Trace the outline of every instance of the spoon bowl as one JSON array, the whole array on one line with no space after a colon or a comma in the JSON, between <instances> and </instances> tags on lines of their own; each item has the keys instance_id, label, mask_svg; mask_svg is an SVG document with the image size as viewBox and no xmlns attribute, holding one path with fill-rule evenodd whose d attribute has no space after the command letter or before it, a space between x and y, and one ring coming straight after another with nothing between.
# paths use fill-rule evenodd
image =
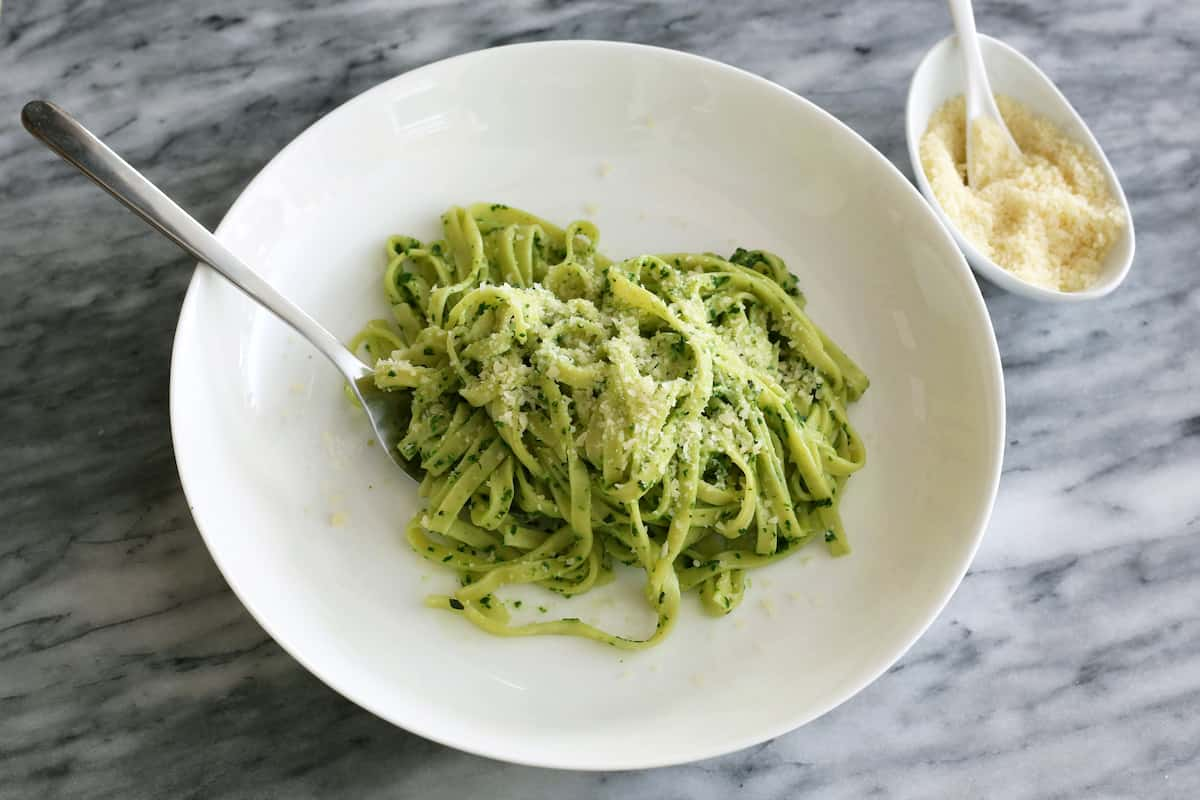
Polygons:
<instances>
[{"instance_id":1,"label":"spoon bowl","mask_svg":"<svg viewBox=\"0 0 1200 800\"><path fill-rule=\"evenodd\" d=\"M965 87L958 36L952 34L935 45L920 62L911 82L906 105L906 138L914 176L918 187L952 235L975 272L1005 290L1038 300L1052 302L1075 302L1098 299L1109 294L1123 282L1132 264L1135 248L1133 221L1125 195L1112 167L1100 146L1080 116L1065 97L1040 69L1015 49L993 38L978 33L980 50L993 90L998 94L1010 96L1059 127L1066 135L1085 146L1104 170L1110 192L1122 208L1127 222L1105 257L1096 281L1087 289L1071 292L1047 289L1025 282L988 258L965 237L942 209L925 175L919 154L920 140L932 116L945 101L964 93Z\"/></svg>"}]
</instances>

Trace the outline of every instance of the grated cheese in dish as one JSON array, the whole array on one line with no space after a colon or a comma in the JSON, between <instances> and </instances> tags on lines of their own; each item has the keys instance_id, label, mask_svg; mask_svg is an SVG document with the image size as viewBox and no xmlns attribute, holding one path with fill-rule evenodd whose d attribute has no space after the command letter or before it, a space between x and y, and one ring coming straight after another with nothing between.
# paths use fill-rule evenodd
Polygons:
<instances>
[{"instance_id":1,"label":"grated cheese in dish","mask_svg":"<svg viewBox=\"0 0 1200 800\"><path fill-rule=\"evenodd\" d=\"M1070 292L1088 288L1098 278L1103 260L1126 223L1123 210L1109 190L1104 168L1084 146L1066 136L1060 129L1008 96L996 96L998 108L1022 154L1011 155L999 129L991 120L977 120L973 126L976 186L967 186L965 99L960 95L946 102L932 117L919 145L921 162L933 192L944 212L981 253L1020 279L1043 288Z\"/></svg>"}]
</instances>

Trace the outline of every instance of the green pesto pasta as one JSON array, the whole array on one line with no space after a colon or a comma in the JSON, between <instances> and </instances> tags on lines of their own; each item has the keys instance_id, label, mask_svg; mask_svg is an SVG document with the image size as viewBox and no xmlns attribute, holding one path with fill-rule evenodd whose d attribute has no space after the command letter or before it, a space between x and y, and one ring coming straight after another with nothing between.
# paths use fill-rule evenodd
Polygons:
<instances>
[{"instance_id":1,"label":"green pesto pasta","mask_svg":"<svg viewBox=\"0 0 1200 800\"><path fill-rule=\"evenodd\" d=\"M425 244L405 235L389 239L383 286L395 319L373 321L353 340L352 347L374 362L377 385L402 395L410 416L400 453L425 471L420 491L427 507L407 525L407 540L422 557L459 572L461 587L453 595L428 597L429 606L455 611L488 632L501 635L571 634L628 649L646 648L667 636L678 616L682 593L695 589L708 612L726 615L742 601L747 571L781 558L814 539L824 540L834 556L849 552L837 507L848 477L865 463L864 445L847 418L846 407L867 389L867 376L804 313L805 300L782 261L770 253L739 249L727 259L711 254L674 253L611 261L597 251L598 231L589 221L572 222L565 231L528 213L501 205L478 204L443 214L444 239ZM573 618L514 624L498 592L507 585L533 583L570 597L610 580L617 561L645 571L645 598L658 617L654 632L642 639L618 635Z\"/></svg>"}]
</instances>

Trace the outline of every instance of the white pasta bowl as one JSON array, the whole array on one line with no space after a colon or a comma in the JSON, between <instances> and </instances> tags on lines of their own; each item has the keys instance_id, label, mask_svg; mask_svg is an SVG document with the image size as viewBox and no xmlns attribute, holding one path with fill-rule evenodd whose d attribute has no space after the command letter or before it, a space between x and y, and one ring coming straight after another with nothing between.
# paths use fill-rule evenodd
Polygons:
<instances>
[{"instance_id":1,"label":"white pasta bowl","mask_svg":"<svg viewBox=\"0 0 1200 800\"><path fill-rule=\"evenodd\" d=\"M1033 62L1005 43L984 35L979 36L980 47L994 93L1012 96L1035 113L1049 120L1072 139L1082 144L1103 168L1110 192L1122 209L1126 223L1101 262L1096 282L1084 290L1069 292L1041 287L1025 281L994 262L974 245L945 213L932 190L920 160L920 141L932 116L945 101L963 93L964 85L957 35L950 35L934 46L923 58L914 73L906 102L906 136L911 165L917 185L937 214L950 231L974 270L993 284L1011 292L1040 301L1069 303L1098 299L1111 293L1124 281L1133 263L1135 242L1133 222L1127 200L1114 169L1083 119L1053 83Z\"/></svg>"},{"instance_id":2,"label":"white pasta bowl","mask_svg":"<svg viewBox=\"0 0 1200 800\"><path fill-rule=\"evenodd\" d=\"M192 511L215 561L240 599L275 640L328 685L378 715L422 736L468 751L514 762L578 769L636 768L684 762L736 750L792 730L850 698L894 663L937 616L964 574L985 530L998 482L1003 448L1004 396L996 343L980 293L954 242L916 191L886 159L835 118L777 85L722 64L667 50L612 43L551 43L500 48L450 59L389 80L324 117L282 151L245 190L217 230L221 241L346 339L367 319L387 315L381 289L383 242L397 231L432 239L445 207L485 199L517 205L558 222L591 215L611 257L684 250L729 253L738 245L773 250L789 262L808 298L810 315L870 374L872 387L850 413L868 448L868 466L851 480L841 506L854 553L832 560L819 543L754 575L743 606L724 619L707 618L690 594L674 632L658 648L631 654L573 638L500 639L489 636L455 615L422 606L424 595L453 586L454 578L410 552L401 530L419 505L414 484L369 443L367 425L343 398L338 376L310 347L205 267L197 270L183 307L172 358L171 412L178 465ZM529 589L527 603L631 632L653 620L640 595L640 574L629 568L613 584L571 601Z\"/></svg>"}]
</instances>

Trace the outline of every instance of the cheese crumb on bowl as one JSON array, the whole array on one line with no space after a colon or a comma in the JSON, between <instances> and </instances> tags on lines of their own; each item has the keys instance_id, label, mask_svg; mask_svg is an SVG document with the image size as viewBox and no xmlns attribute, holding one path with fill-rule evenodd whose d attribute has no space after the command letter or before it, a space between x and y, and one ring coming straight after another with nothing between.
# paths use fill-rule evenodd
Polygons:
<instances>
[{"instance_id":1,"label":"cheese crumb on bowl","mask_svg":"<svg viewBox=\"0 0 1200 800\"><path fill-rule=\"evenodd\" d=\"M920 160L931 189L943 212L980 254L1025 282L1047 290L1071 293L1089 289L1100 279L1104 260L1128 223L1123 207L1110 190L1106 170L1085 145L1066 136L1060 129L1012 98L998 94L996 105L1022 153L1011 153L998 126L990 120L976 120L971 132L977 185L967 186L965 101L961 95L946 101L931 117L919 145Z\"/></svg>"}]
</instances>

